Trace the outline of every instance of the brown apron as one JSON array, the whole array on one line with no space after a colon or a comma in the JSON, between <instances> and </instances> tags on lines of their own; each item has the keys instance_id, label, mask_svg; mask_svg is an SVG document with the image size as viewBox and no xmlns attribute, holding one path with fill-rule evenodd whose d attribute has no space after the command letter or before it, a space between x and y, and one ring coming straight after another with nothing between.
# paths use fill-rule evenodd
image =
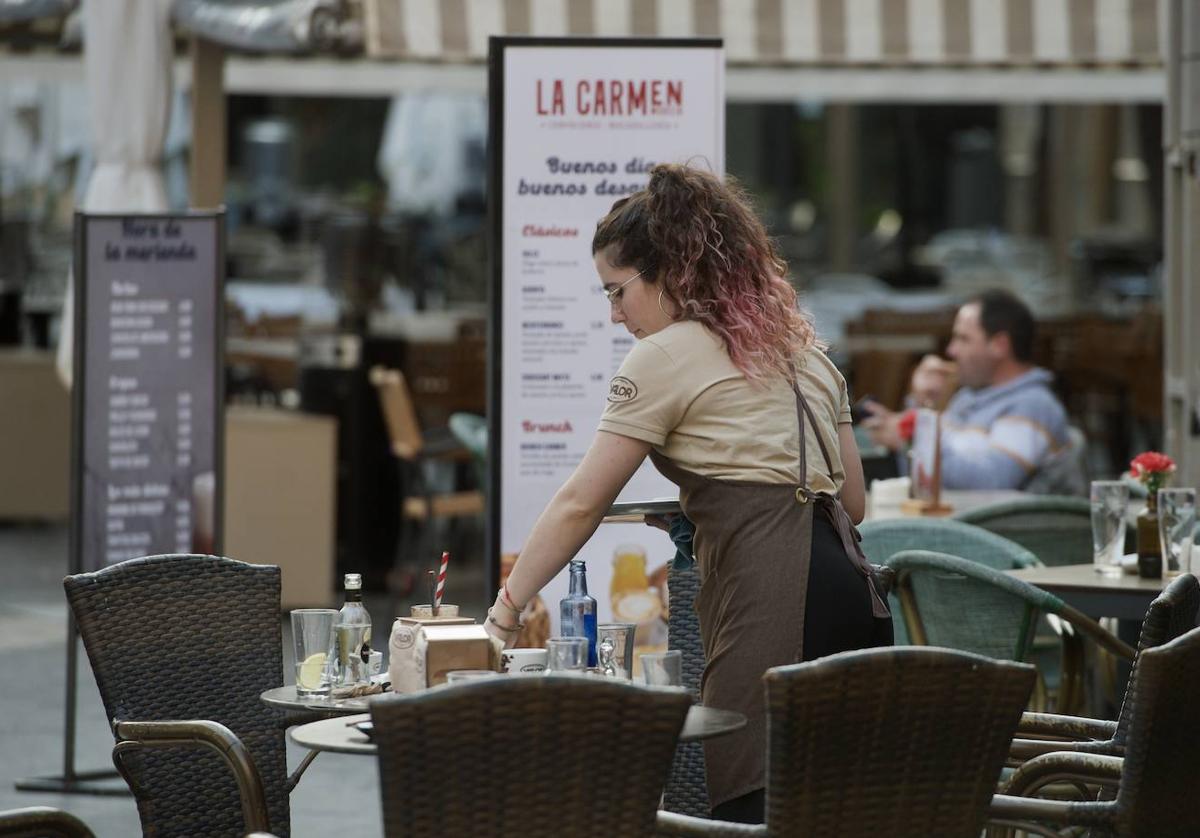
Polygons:
<instances>
[{"instance_id":1,"label":"brown apron","mask_svg":"<svg viewBox=\"0 0 1200 838\"><path fill-rule=\"evenodd\" d=\"M814 493L807 488L805 417L816 427L815 419L792 374L799 430L799 485L717 480L682 469L654 450L650 456L657 469L680 488L682 512L696 525L693 548L701 583L696 600L706 664L701 683L701 700L707 706L736 710L747 716L749 725L739 732L704 742L709 803L715 806L765 786L766 725L762 676L768 668L802 661L805 608L811 557L814 506L830 518L851 561L870 586L873 616L886 617L890 613L871 582L870 568L858 546L857 534L839 499L827 493ZM815 434L830 475L834 468L819 431Z\"/></svg>"}]
</instances>

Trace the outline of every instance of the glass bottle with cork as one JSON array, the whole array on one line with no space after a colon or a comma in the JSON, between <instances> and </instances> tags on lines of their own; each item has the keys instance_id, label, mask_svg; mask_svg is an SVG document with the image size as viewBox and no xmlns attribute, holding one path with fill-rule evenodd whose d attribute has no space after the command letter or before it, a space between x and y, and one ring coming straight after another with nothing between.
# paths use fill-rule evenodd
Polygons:
<instances>
[{"instance_id":1,"label":"glass bottle with cork","mask_svg":"<svg viewBox=\"0 0 1200 838\"><path fill-rule=\"evenodd\" d=\"M362 582L360 574L349 573L344 576L345 602L339 612L335 625L335 640L334 685L338 687L350 687L370 683L370 664L372 653L369 643L371 632L371 619L362 601Z\"/></svg>"},{"instance_id":2,"label":"glass bottle with cork","mask_svg":"<svg viewBox=\"0 0 1200 838\"><path fill-rule=\"evenodd\" d=\"M572 560L569 565L570 579L569 594L560 601L560 630L563 637L586 637L588 641L588 667L597 667L597 622L596 617L597 601L587 593L586 564L581 560Z\"/></svg>"}]
</instances>

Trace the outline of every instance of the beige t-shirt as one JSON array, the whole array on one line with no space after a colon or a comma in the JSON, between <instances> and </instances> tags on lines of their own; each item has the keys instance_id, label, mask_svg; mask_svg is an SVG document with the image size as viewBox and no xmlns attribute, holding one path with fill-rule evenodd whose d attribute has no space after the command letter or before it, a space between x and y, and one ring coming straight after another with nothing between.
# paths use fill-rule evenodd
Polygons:
<instances>
[{"instance_id":1,"label":"beige t-shirt","mask_svg":"<svg viewBox=\"0 0 1200 838\"><path fill-rule=\"evenodd\" d=\"M775 483L797 483L799 467L797 403L793 390L782 376L756 385L747 380L731 361L719 338L697 321L681 321L635 343L610 385L609 399L598 429L642 440L682 468L715 479ZM851 421L847 388L843 376L821 351L811 348L797 358L798 384L817 420L817 428L805 422L808 473L806 483L812 491L838 492L844 480L836 426ZM833 475L828 474L815 434L821 434L833 464Z\"/></svg>"}]
</instances>

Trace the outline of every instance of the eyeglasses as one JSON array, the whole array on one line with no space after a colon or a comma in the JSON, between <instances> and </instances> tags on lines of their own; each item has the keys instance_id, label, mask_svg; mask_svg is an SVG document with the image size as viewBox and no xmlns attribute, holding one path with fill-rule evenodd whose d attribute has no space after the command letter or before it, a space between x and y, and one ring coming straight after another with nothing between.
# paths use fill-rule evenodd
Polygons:
<instances>
[{"instance_id":1,"label":"eyeglasses","mask_svg":"<svg viewBox=\"0 0 1200 838\"><path fill-rule=\"evenodd\" d=\"M602 293L605 295L610 305L621 299L623 288L634 280L641 276L644 271L639 271L615 288L609 289L602 289Z\"/></svg>"}]
</instances>

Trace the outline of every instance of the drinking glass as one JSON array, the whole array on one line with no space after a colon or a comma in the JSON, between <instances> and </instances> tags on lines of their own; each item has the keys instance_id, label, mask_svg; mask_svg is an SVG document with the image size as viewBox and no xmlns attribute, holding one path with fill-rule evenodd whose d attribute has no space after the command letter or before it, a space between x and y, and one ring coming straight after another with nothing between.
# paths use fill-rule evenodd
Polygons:
<instances>
[{"instance_id":1,"label":"drinking glass","mask_svg":"<svg viewBox=\"0 0 1200 838\"><path fill-rule=\"evenodd\" d=\"M1124 549L1126 522L1125 516L1129 498L1129 487L1120 481L1092 481L1090 492L1091 514L1095 570L1105 575L1118 576L1123 572L1120 564Z\"/></svg>"},{"instance_id":2,"label":"drinking glass","mask_svg":"<svg viewBox=\"0 0 1200 838\"><path fill-rule=\"evenodd\" d=\"M1196 521L1196 490L1188 488L1159 489L1158 496L1159 532L1164 571L1191 573L1191 559Z\"/></svg>"},{"instance_id":3,"label":"drinking glass","mask_svg":"<svg viewBox=\"0 0 1200 838\"><path fill-rule=\"evenodd\" d=\"M331 665L334 646L334 628L339 612L333 609L297 609L290 612L295 656L296 691L298 696L328 696L331 690Z\"/></svg>"},{"instance_id":4,"label":"drinking glass","mask_svg":"<svg viewBox=\"0 0 1200 838\"><path fill-rule=\"evenodd\" d=\"M682 654L680 650L672 650L661 653L648 653L640 656L643 676L646 684L664 686L682 686Z\"/></svg>"},{"instance_id":5,"label":"drinking glass","mask_svg":"<svg viewBox=\"0 0 1200 838\"><path fill-rule=\"evenodd\" d=\"M564 674L585 672L587 667L589 639L585 637L552 637L547 640L547 657L545 670L547 674Z\"/></svg>"},{"instance_id":6,"label":"drinking glass","mask_svg":"<svg viewBox=\"0 0 1200 838\"><path fill-rule=\"evenodd\" d=\"M613 676L629 680L631 676L634 658L634 638L636 625L631 623L608 623L597 626L598 653L608 659L599 661L601 674L609 674L606 664L611 667Z\"/></svg>"}]
</instances>

